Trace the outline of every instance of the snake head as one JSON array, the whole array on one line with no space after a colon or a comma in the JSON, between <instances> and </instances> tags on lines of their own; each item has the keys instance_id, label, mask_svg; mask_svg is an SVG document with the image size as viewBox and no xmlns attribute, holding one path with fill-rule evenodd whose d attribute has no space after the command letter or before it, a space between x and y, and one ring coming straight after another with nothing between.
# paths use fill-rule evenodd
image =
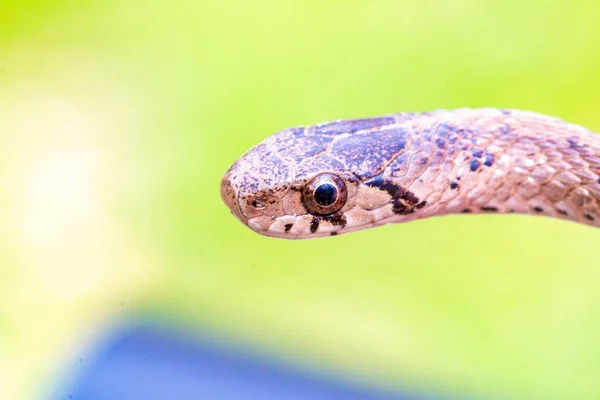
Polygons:
<instances>
[{"instance_id":1,"label":"snake head","mask_svg":"<svg viewBox=\"0 0 600 400\"><path fill-rule=\"evenodd\" d=\"M381 127L395 123L395 119L388 117L350 121L339 121L302 128L286 129L273 135L251 149L230 167L221 182L221 197L234 216L258 233L269 236L292 239L332 236L376 224L391 212L391 196L389 191L371 188L365 185L365 180L380 172L390 160L404 149L404 131L397 129L382 130ZM358 135L363 130L368 130L371 135ZM387 213L376 210L386 206Z\"/></svg>"},{"instance_id":2,"label":"snake head","mask_svg":"<svg viewBox=\"0 0 600 400\"><path fill-rule=\"evenodd\" d=\"M278 133L251 149L233 164L222 178L221 185L221 197L234 216L257 233L269 236L293 239L334 235L346 225L345 211L350 208L358 186L358 179L352 174L347 172L342 164L316 154L325 152L328 140L318 139L309 139L295 136L300 129L290 129ZM310 157L306 153L313 153Z\"/></svg>"}]
</instances>

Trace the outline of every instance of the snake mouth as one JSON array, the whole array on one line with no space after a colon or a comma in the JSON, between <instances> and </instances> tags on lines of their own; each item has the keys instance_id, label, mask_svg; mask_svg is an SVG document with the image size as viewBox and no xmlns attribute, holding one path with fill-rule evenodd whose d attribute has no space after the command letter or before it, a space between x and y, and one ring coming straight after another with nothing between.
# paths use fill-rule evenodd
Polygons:
<instances>
[{"instance_id":1,"label":"snake mouth","mask_svg":"<svg viewBox=\"0 0 600 400\"><path fill-rule=\"evenodd\" d=\"M222 200L230 210L231 214L243 223L247 225L247 219L242 213L237 200L237 192L234 187L227 173L221 180L220 193Z\"/></svg>"}]
</instances>

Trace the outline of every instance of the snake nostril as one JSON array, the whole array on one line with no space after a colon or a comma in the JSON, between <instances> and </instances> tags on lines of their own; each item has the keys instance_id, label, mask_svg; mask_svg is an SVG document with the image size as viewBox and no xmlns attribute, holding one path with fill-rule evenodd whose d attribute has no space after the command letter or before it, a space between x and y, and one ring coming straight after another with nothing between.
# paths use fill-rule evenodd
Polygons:
<instances>
[{"instance_id":1,"label":"snake nostril","mask_svg":"<svg viewBox=\"0 0 600 400\"><path fill-rule=\"evenodd\" d=\"M252 207L256 208L257 209L262 209L265 207L265 203L263 200L259 199L253 199L251 202Z\"/></svg>"}]
</instances>

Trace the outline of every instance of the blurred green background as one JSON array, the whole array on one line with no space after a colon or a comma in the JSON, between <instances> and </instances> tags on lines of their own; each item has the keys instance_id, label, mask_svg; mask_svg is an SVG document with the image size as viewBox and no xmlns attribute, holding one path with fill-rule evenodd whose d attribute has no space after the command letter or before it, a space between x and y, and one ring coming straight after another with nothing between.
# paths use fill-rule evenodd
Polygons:
<instances>
[{"instance_id":1,"label":"blurred green background","mask_svg":"<svg viewBox=\"0 0 600 400\"><path fill-rule=\"evenodd\" d=\"M598 251L600 231L571 223L521 216L448 217L376 229L330 239L290 242L257 236L232 217L219 198L219 180L229 165L250 147L278 129L328 120L443 108L490 106L520 108L556 115L600 132L600 3L593 1L302 1L147 1L1 0L0 11L0 399L47 399L71 363L87 351L99 333L121 320L152 319L197 332L214 334L325 374L334 374L365 384L474 398L596 399L600 397L600 269Z\"/></svg>"}]
</instances>

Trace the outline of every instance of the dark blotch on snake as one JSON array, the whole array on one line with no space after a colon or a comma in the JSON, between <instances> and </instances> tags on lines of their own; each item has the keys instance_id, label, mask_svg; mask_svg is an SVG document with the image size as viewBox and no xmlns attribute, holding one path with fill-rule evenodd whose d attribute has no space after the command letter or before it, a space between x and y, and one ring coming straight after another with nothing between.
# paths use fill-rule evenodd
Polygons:
<instances>
[{"instance_id":1,"label":"dark blotch on snake","mask_svg":"<svg viewBox=\"0 0 600 400\"><path fill-rule=\"evenodd\" d=\"M437 135L447 137L450 133L455 131L456 128L446 123L440 123L436 129L436 133Z\"/></svg>"},{"instance_id":2,"label":"dark blotch on snake","mask_svg":"<svg viewBox=\"0 0 600 400\"><path fill-rule=\"evenodd\" d=\"M585 216L588 220L593 221L594 219L594 217L592 215L588 214L584 214L584 218Z\"/></svg>"},{"instance_id":3,"label":"dark blotch on snake","mask_svg":"<svg viewBox=\"0 0 600 400\"><path fill-rule=\"evenodd\" d=\"M405 200L408 204L413 205L415 205L419 203L419 198L414 195L415 194L407 190L407 192L402 194L401 199Z\"/></svg>"},{"instance_id":4,"label":"dark blotch on snake","mask_svg":"<svg viewBox=\"0 0 600 400\"><path fill-rule=\"evenodd\" d=\"M464 209L460 212L465 213L469 213L473 212L471 210L467 208L468 209Z\"/></svg>"},{"instance_id":5,"label":"dark blotch on snake","mask_svg":"<svg viewBox=\"0 0 600 400\"><path fill-rule=\"evenodd\" d=\"M381 174L380 174L371 178L364 182L367 186L374 187L387 191L393 199L399 199L404 193L404 189L399 186L394 184L391 180L383 178Z\"/></svg>"},{"instance_id":6,"label":"dark blotch on snake","mask_svg":"<svg viewBox=\"0 0 600 400\"><path fill-rule=\"evenodd\" d=\"M347 222L345 215L339 212L331 215L322 216L321 218L326 221L331 223L332 225L337 226L341 226L341 228L345 227L345 226Z\"/></svg>"},{"instance_id":7,"label":"dark blotch on snake","mask_svg":"<svg viewBox=\"0 0 600 400\"><path fill-rule=\"evenodd\" d=\"M490 206L492 207L483 207L479 208L483 211L490 212L497 212L498 210L498 208L496 207Z\"/></svg>"},{"instance_id":8,"label":"dark blotch on snake","mask_svg":"<svg viewBox=\"0 0 600 400\"><path fill-rule=\"evenodd\" d=\"M396 201L392 202L392 210L395 214L402 215L407 215L414 212L414 210L413 209L408 207L400 201L396 200Z\"/></svg>"},{"instance_id":9,"label":"dark blotch on snake","mask_svg":"<svg viewBox=\"0 0 600 400\"><path fill-rule=\"evenodd\" d=\"M315 217L312 218L310 225L310 231L311 233L315 233L317 230L319 226L319 219Z\"/></svg>"},{"instance_id":10,"label":"dark blotch on snake","mask_svg":"<svg viewBox=\"0 0 600 400\"><path fill-rule=\"evenodd\" d=\"M570 137L572 138L568 138L569 147L573 149L583 148L584 146L579 145L578 142L579 138L575 137Z\"/></svg>"},{"instance_id":11,"label":"dark blotch on snake","mask_svg":"<svg viewBox=\"0 0 600 400\"><path fill-rule=\"evenodd\" d=\"M406 145L408 133L405 129L399 128L386 130L374 131L366 135L359 134L341 138L335 142L330 151L330 156L339 160L360 179L366 179L378 174L389 164L390 160L397 159ZM366 153L363 149L369 149Z\"/></svg>"},{"instance_id":12,"label":"dark blotch on snake","mask_svg":"<svg viewBox=\"0 0 600 400\"><path fill-rule=\"evenodd\" d=\"M289 224L285 224L284 227L286 233L290 231L293 226L293 223L287 223Z\"/></svg>"},{"instance_id":13,"label":"dark blotch on snake","mask_svg":"<svg viewBox=\"0 0 600 400\"><path fill-rule=\"evenodd\" d=\"M478 148L474 147L472 150L472 153L473 157L480 158L483 156L483 149Z\"/></svg>"},{"instance_id":14,"label":"dark blotch on snake","mask_svg":"<svg viewBox=\"0 0 600 400\"><path fill-rule=\"evenodd\" d=\"M450 183L450 189L454 189L453 190L458 188L459 186L459 184L458 183L453 181L453 182Z\"/></svg>"},{"instance_id":15,"label":"dark blotch on snake","mask_svg":"<svg viewBox=\"0 0 600 400\"><path fill-rule=\"evenodd\" d=\"M438 148L441 149L445 149L446 147L446 142L443 138L439 138L439 137L435 139L435 143Z\"/></svg>"},{"instance_id":16,"label":"dark blotch on snake","mask_svg":"<svg viewBox=\"0 0 600 400\"><path fill-rule=\"evenodd\" d=\"M495 160L495 156L492 154L486 154L484 165L488 167L492 165L494 165L493 164Z\"/></svg>"},{"instance_id":17,"label":"dark blotch on snake","mask_svg":"<svg viewBox=\"0 0 600 400\"><path fill-rule=\"evenodd\" d=\"M330 236L336 236L338 233L335 231L331 232L330 231Z\"/></svg>"},{"instance_id":18,"label":"dark blotch on snake","mask_svg":"<svg viewBox=\"0 0 600 400\"><path fill-rule=\"evenodd\" d=\"M557 209L557 212L562 215L566 215L564 216L568 215L567 211L559 209Z\"/></svg>"},{"instance_id":19,"label":"dark blotch on snake","mask_svg":"<svg viewBox=\"0 0 600 400\"><path fill-rule=\"evenodd\" d=\"M475 172L479 167L480 166L480 162L478 160L474 159L470 162L470 167L471 171Z\"/></svg>"},{"instance_id":20,"label":"dark blotch on snake","mask_svg":"<svg viewBox=\"0 0 600 400\"><path fill-rule=\"evenodd\" d=\"M536 212L542 212L544 211L542 207L536 206L537 207L533 207L533 210Z\"/></svg>"}]
</instances>

